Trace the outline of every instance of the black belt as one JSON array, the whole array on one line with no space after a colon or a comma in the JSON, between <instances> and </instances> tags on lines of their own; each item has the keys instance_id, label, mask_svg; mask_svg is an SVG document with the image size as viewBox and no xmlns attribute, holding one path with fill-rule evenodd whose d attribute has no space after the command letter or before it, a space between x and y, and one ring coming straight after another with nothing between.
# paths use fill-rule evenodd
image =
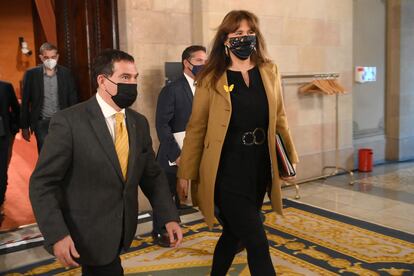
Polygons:
<instances>
[{"instance_id":1,"label":"black belt","mask_svg":"<svg viewBox=\"0 0 414 276\"><path fill-rule=\"evenodd\" d=\"M258 127L250 131L234 131L230 130L227 134L226 140L225 143L228 144L233 144L247 146L252 146L256 145L257 146L262 145L266 142L267 138L267 136L266 131L262 128Z\"/></svg>"}]
</instances>

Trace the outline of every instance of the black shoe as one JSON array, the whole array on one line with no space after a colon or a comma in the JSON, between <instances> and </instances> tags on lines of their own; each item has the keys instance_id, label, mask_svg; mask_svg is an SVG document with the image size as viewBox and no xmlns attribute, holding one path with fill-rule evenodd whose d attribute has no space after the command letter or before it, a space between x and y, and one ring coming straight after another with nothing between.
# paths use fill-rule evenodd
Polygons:
<instances>
[{"instance_id":1,"label":"black shoe","mask_svg":"<svg viewBox=\"0 0 414 276\"><path fill-rule=\"evenodd\" d=\"M163 234L153 232L152 235L153 239L153 243L154 243L162 247L166 247L167 248L171 247L170 240L168 234L169 233L161 233Z\"/></svg>"}]
</instances>

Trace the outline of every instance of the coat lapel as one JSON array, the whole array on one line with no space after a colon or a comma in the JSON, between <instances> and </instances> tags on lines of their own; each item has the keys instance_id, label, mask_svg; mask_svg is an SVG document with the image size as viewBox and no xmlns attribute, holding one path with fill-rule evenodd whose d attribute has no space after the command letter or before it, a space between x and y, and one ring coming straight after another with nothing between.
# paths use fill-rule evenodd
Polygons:
<instances>
[{"instance_id":1,"label":"coat lapel","mask_svg":"<svg viewBox=\"0 0 414 276\"><path fill-rule=\"evenodd\" d=\"M64 87L64 83L62 74L62 70L57 65L57 72L56 70L57 80L57 84L58 90L57 88L58 95L58 99L60 107L62 108L65 101L64 102L64 98L63 91L65 91Z\"/></svg>"},{"instance_id":2,"label":"coat lapel","mask_svg":"<svg viewBox=\"0 0 414 276\"><path fill-rule=\"evenodd\" d=\"M134 169L136 157L137 157L138 153L138 143L137 139L138 139L136 128L137 130L136 124L132 111L128 108L126 108L125 111L126 117L126 121L128 133L129 145L128 169L127 172L127 182L130 180ZM141 143L139 143L140 144L142 144L142 140Z\"/></svg>"},{"instance_id":3,"label":"coat lapel","mask_svg":"<svg viewBox=\"0 0 414 276\"><path fill-rule=\"evenodd\" d=\"M120 179L123 180L122 172L121 169L115 148L115 146L108 128L104 117L95 96L90 99L88 103L89 119L97 138L103 149L113 166Z\"/></svg>"},{"instance_id":4,"label":"coat lapel","mask_svg":"<svg viewBox=\"0 0 414 276\"><path fill-rule=\"evenodd\" d=\"M40 94L40 99L42 99L43 101L44 95L44 86L43 65L39 65L38 68L37 74L38 86L38 90Z\"/></svg>"},{"instance_id":5,"label":"coat lapel","mask_svg":"<svg viewBox=\"0 0 414 276\"><path fill-rule=\"evenodd\" d=\"M231 102L230 93L226 91L224 87L227 86L229 86L227 78L227 74L228 73L224 72L218 81L216 85L216 91L220 94L226 99L229 104L231 104Z\"/></svg>"},{"instance_id":6,"label":"coat lapel","mask_svg":"<svg viewBox=\"0 0 414 276\"><path fill-rule=\"evenodd\" d=\"M268 101L269 113L269 129L270 131L274 125L275 127L276 121L276 104L277 98L276 100L275 85L275 74L272 70L272 68L267 64L265 64L261 66L260 65L259 69L265 90Z\"/></svg>"}]
</instances>

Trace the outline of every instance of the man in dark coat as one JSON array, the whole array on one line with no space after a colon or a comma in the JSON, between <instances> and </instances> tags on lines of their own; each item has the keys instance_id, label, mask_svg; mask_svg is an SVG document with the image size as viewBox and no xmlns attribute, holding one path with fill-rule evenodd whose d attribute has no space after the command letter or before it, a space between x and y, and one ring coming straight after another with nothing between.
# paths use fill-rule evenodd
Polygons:
<instances>
[{"instance_id":1,"label":"man in dark coat","mask_svg":"<svg viewBox=\"0 0 414 276\"><path fill-rule=\"evenodd\" d=\"M193 45L186 48L182 54L182 63L183 73L175 80L165 86L161 91L158 99L156 113L156 125L157 133L160 143L159 149L157 155L157 160L166 173L172 196L175 197L176 207L185 209L185 205L181 204L176 192L176 186L177 180L176 176L181 150L179 144L180 143L174 135L179 135L184 136L184 132L188 121L191 114L193 97L195 90L194 84L196 75L202 68L207 58L205 46ZM169 247L169 239L165 232L157 221L157 214L154 212L153 221L153 235L155 242L162 246Z\"/></svg>"},{"instance_id":2,"label":"man in dark coat","mask_svg":"<svg viewBox=\"0 0 414 276\"><path fill-rule=\"evenodd\" d=\"M7 176L8 165L10 157L12 147L11 146L15 135L19 129L19 123L20 109L12 84L6 82L0 81L0 222L4 215L4 205L7 182L8 177Z\"/></svg>"},{"instance_id":3,"label":"man in dark coat","mask_svg":"<svg viewBox=\"0 0 414 276\"><path fill-rule=\"evenodd\" d=\"M136 233L138 210L138 184L150 202L153 209L159 214L160 222L167 229L172 246L176 246L182 241L182 233L178 224L179 216L172 200L165 175L155 159L148 123L144 116L128 108L135 101L137 94L137 72L133 57L126 53L118 50L105 50L96 59L93 66L98 86L96 95L85 102L59 112L52 118L49 131L34 172L30 180L30 198L39 227L45 239L45 245L58 259L64 266L82 265L82 275L116 276L124 275L119 256L122 249L128 249Z\"/></svg>"},{"instance_id":4,"label":"man in dark coat","mask_svg":"<svg viewBox=\"0 0 414 276\"><path fill-rule=\"evenodd\" d=\"M57 64L59 57L57 48L53 45L46 42L40 48L40 58L43 64L28 70L25 74L23 80L22 108L21 117L22 136L25 140L30 141L31 132L35 134L37 143L38 151L40 152L45 138L47 134L51 117L58 111L64 109L77 103L78 99L73 78L68 68Z\"/></svg>"}]
</instances>

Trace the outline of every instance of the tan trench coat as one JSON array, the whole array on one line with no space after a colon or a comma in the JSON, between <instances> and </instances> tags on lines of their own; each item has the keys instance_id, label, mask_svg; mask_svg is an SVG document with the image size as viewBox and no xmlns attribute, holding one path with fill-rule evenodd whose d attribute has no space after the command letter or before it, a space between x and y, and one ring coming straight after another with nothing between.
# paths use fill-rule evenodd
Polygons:
<instances>
[{"instance_id":1,"label":"tan trench coat","mask_svg":"<svg viewBox=\"0 0 414 276\"><path fill-rule=\"evenodd\" d=\"M230 96L224 87L230 85L227 81L227 76L224 72L215 87L208 86L208 80L197 87L193 103L192 113L187 126L178 174L179 178L192 180L192 193L193 203L199 206L207 224L211 229L214 223L214 194L216 178L223 144L230 121L232 109ZM272 166L272 178L271 201L273 209L277 214L282 214L281 182L279 177L275 145L275 134L278 133L283 137L291 162L298 163L298 157L290 135L281 93L281 77L275 64L266 63L258 67L260 72L266 92L269 108L268 144Z\"/></svg>"}]
</instances>

